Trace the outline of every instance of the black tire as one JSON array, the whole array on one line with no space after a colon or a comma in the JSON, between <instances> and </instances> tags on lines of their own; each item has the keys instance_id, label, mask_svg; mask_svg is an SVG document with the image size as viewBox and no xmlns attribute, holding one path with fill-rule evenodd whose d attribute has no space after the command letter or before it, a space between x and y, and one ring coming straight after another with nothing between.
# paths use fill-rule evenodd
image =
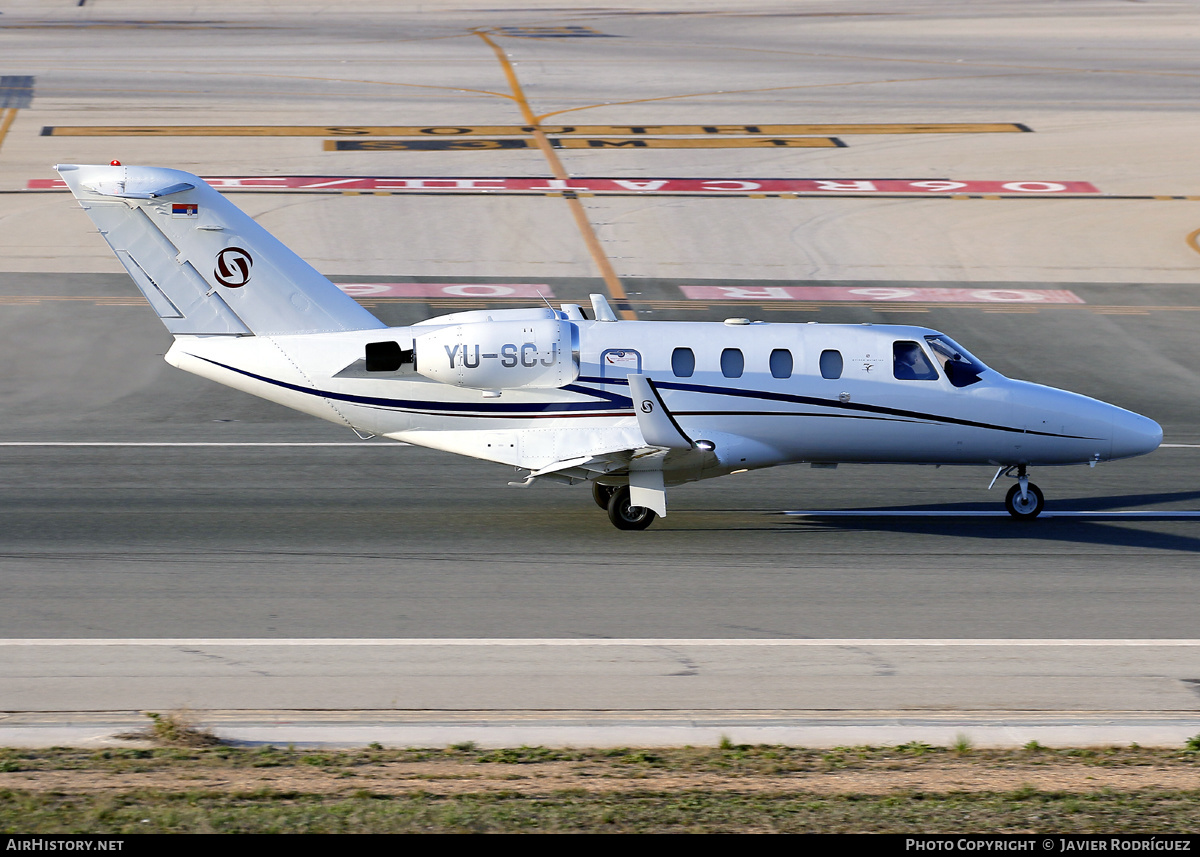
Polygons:
<instances>
[{"instance_id":1,"label":"black tire","mask_svg":"<svg viewBox=\"0 0 1200 857\"><path fill-rule=\"evenodd\" d=\"M611 498L620 486L606 485L593 481L591 486L593 499L600 508L607 510Z\"/></svg>"},{"instance_id":2,"label":"black tire","mask_svg":"<svg viewBox=\"0 0 1200 857\"><path fill-rule=\"evenodd\" d=\"M620 486L613 492L607 507L608 517L615 527L622 530L644 530L658 517L654 511L646 507L632 506L630 502L630 490L628 486Z\"/></svg>"},{"instance_id":3,"label":"black tire","mask_svg":"<svg viewBox=\"0 0 1200 857\"><path fill-rule=\"evenodd\" d=\"M1005 506L1010 515L1020 520L1031 520L1035 518L1043 511L1045 503L1044 496L1041 490L1034 483L1027 483L1027 499L1023 503L1020 496L1020 484L1014 484L1007 493L1005 500Z\"/></svg>"}]
</instances>

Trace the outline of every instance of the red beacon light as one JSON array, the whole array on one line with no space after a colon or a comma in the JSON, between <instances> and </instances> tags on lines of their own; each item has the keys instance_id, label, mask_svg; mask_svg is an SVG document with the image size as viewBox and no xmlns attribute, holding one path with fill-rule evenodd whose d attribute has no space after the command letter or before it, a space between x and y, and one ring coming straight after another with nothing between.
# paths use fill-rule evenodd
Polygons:
<instances>
[{"instance_id":1,"label":"red beacon light","mask_svg":"<svg viewBox=\"0 0 1200 857\"><path fill-rule=\"evenodd\" d=\"M111 166L122 166L121 162L118 160L113 159L110 163Z\"/></svg>"}]
</instances>

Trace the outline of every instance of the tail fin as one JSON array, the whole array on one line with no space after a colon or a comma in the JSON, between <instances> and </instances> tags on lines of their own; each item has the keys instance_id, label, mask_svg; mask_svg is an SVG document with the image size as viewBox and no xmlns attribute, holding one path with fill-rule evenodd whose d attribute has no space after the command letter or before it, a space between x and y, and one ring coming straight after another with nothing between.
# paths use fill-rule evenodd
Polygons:
<instances>
[{"instance_id":1,"label":"tail fin","mask_svg":"<svg viewBox=\"0 0 1200 857\"><path fill-rule=\"evenodd\" d=\"M153 167L58 165L58 171L158 315L172 334L272 334L326 332L383 328L382 323L198 177L185 172Z\"/></svg>"}]
</instances>

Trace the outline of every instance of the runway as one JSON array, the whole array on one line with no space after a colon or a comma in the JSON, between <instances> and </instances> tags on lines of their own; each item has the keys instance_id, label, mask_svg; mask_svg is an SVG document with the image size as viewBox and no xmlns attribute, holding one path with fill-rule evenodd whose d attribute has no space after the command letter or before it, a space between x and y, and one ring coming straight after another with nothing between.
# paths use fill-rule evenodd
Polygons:
<instances>
[{"instance_id":1,"label":"runway","mask_svg":"<svg viewBox=\"0 0 1200 857\"><path fill-rule=\"evenodd\" d=\"M731 3L709 14L627 15L558 3L481 11L464 4L418 13L369 2L333 17L319 8L220 4L152 19L142 6L119 3L2 17L0 156L0 560L0 741L28 742L109 740L146 710L192 709L244 742L698 743L727 737L832 744L973 738L977 744L1177 742L1200 731L1200 660L1194 607L1200 600L1200 382L1196 328L1200 175L1192 153L1198 107L1185 32L1197 13L1182 7L1056 9L1009 3L923 6ZM544 289L557 304L606 290L626 317L922 324L946 332L1002 373L1094 396L1153 417L1165 427L1165 447L1144 459L1035 472L1048 512L1033 524L1008 520L987 469L871 466L780 468L672 489L670 514L645 533L616 532L583 487L508 488L512 469L356 435L176 371L160 359L171 341L69 197L45 185L52 162L106 162L115 157L226 177L364 177L376 190L309 193L295 181L230 197L390 325L475 306L519 306ZM652 138L661 141L754 139L753 122L780 140L835 124L840 146L555 146L562 139ZM412 143L428 128L471 128L465 139L522 141L525 147L337 149L325 141ZM536 193L458 186L454 195L377 190L414 179L569 183ZM1033 200L1000 185L1032 181L1096 190ZM879 193L862 182L963 181L963 188ZM705 195L652 195L655 181L709 181ZM739 188L764 179L847 183L832 197L817 187ZM121 136L42 131L119 123ZM934 123L1008 126L1008 131L928 131ZM603 195L613 181L642 184L643 193ZM214 127L211 137L160 129Z\"/></svg>"}]
</instances>

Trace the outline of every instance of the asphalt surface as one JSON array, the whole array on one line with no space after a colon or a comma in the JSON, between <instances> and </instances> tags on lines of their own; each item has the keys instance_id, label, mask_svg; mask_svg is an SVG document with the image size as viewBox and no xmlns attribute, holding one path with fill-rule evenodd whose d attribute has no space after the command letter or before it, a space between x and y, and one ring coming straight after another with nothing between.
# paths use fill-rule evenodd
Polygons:
<instances>
[{"instance_id":1,"label":"asphalt surface","mask_svg":"<svg viewBox=\"0 0 1200 857\"><path fill-rule=\"evenodd\" d=\"M1200 521L1172 514L1200 510L1200 394L1195 200L1195 88L1183 32L1197 21L1189 9L973 4L969 10L865 4L875 16L837 16L819 2L808 9L731 4L732 13L673 17L458 9L409 15L369 3L337 20L220 3L205 21L122 3L109 10L28 14L0 21L0 73L36 75L0 142L0 309L0 640L19 641L0 656L0 710L226 709L645 710L930 710L1196 713L1200 658L1197 647L1082 649L1053 641L1193 640L1200 592ZM1032 523L956 514L1001 509L1004 488L981 468L857 466L756 472L672 490L669 516L641 534L615 531L583 487L508 488L511 469L354 435L174 370L160 359L171 342L68 196L23 190L53 162L156 162L210 175L548 175L548 164L535 152L338 152L319 149L320 138L48 137L40 128L119 121L129 124L520 123L505 81L495 57L468 29L470 26L592 26L606 37L504 39L527 100L543 112L619 102L575 114L577 122L1023 121L1032 134L850 137L846 149L562 152L572 175L929 177L1090 181L1109 194L1177 195L1182 199L584 199L584 207L638 317L917 323L945 331L1004 374L1081 392L1151 416L1164 426L1166 448L1129 462L1035 471L1050 516ZM233 198L336 281L546 283L560 301L607 288L558 198L242 194ZM682 285L743 284L1069 288L1083 303L1060 306L776 304L687 301ZM656 647L506 650L498 663L491 640L675 640L668 658ZM305 648L305 639L481 640L430 659L425 649ZM397 325L460 307L461 300L367 302L383 320ZM829 641L813 649L704 648L710 640ZM61 647L64 640L178 640L173 646ZM961 649L953 641L1039 639L1045 647ZM199 61L191 78L158 73L166 56ZM905 640L950 641L896 655ZM243 650L219 640L281 641ZM853 510L859 517L783 514ZM121 39L120 63L102 49Z\"/></svg>"}]
</instances>

